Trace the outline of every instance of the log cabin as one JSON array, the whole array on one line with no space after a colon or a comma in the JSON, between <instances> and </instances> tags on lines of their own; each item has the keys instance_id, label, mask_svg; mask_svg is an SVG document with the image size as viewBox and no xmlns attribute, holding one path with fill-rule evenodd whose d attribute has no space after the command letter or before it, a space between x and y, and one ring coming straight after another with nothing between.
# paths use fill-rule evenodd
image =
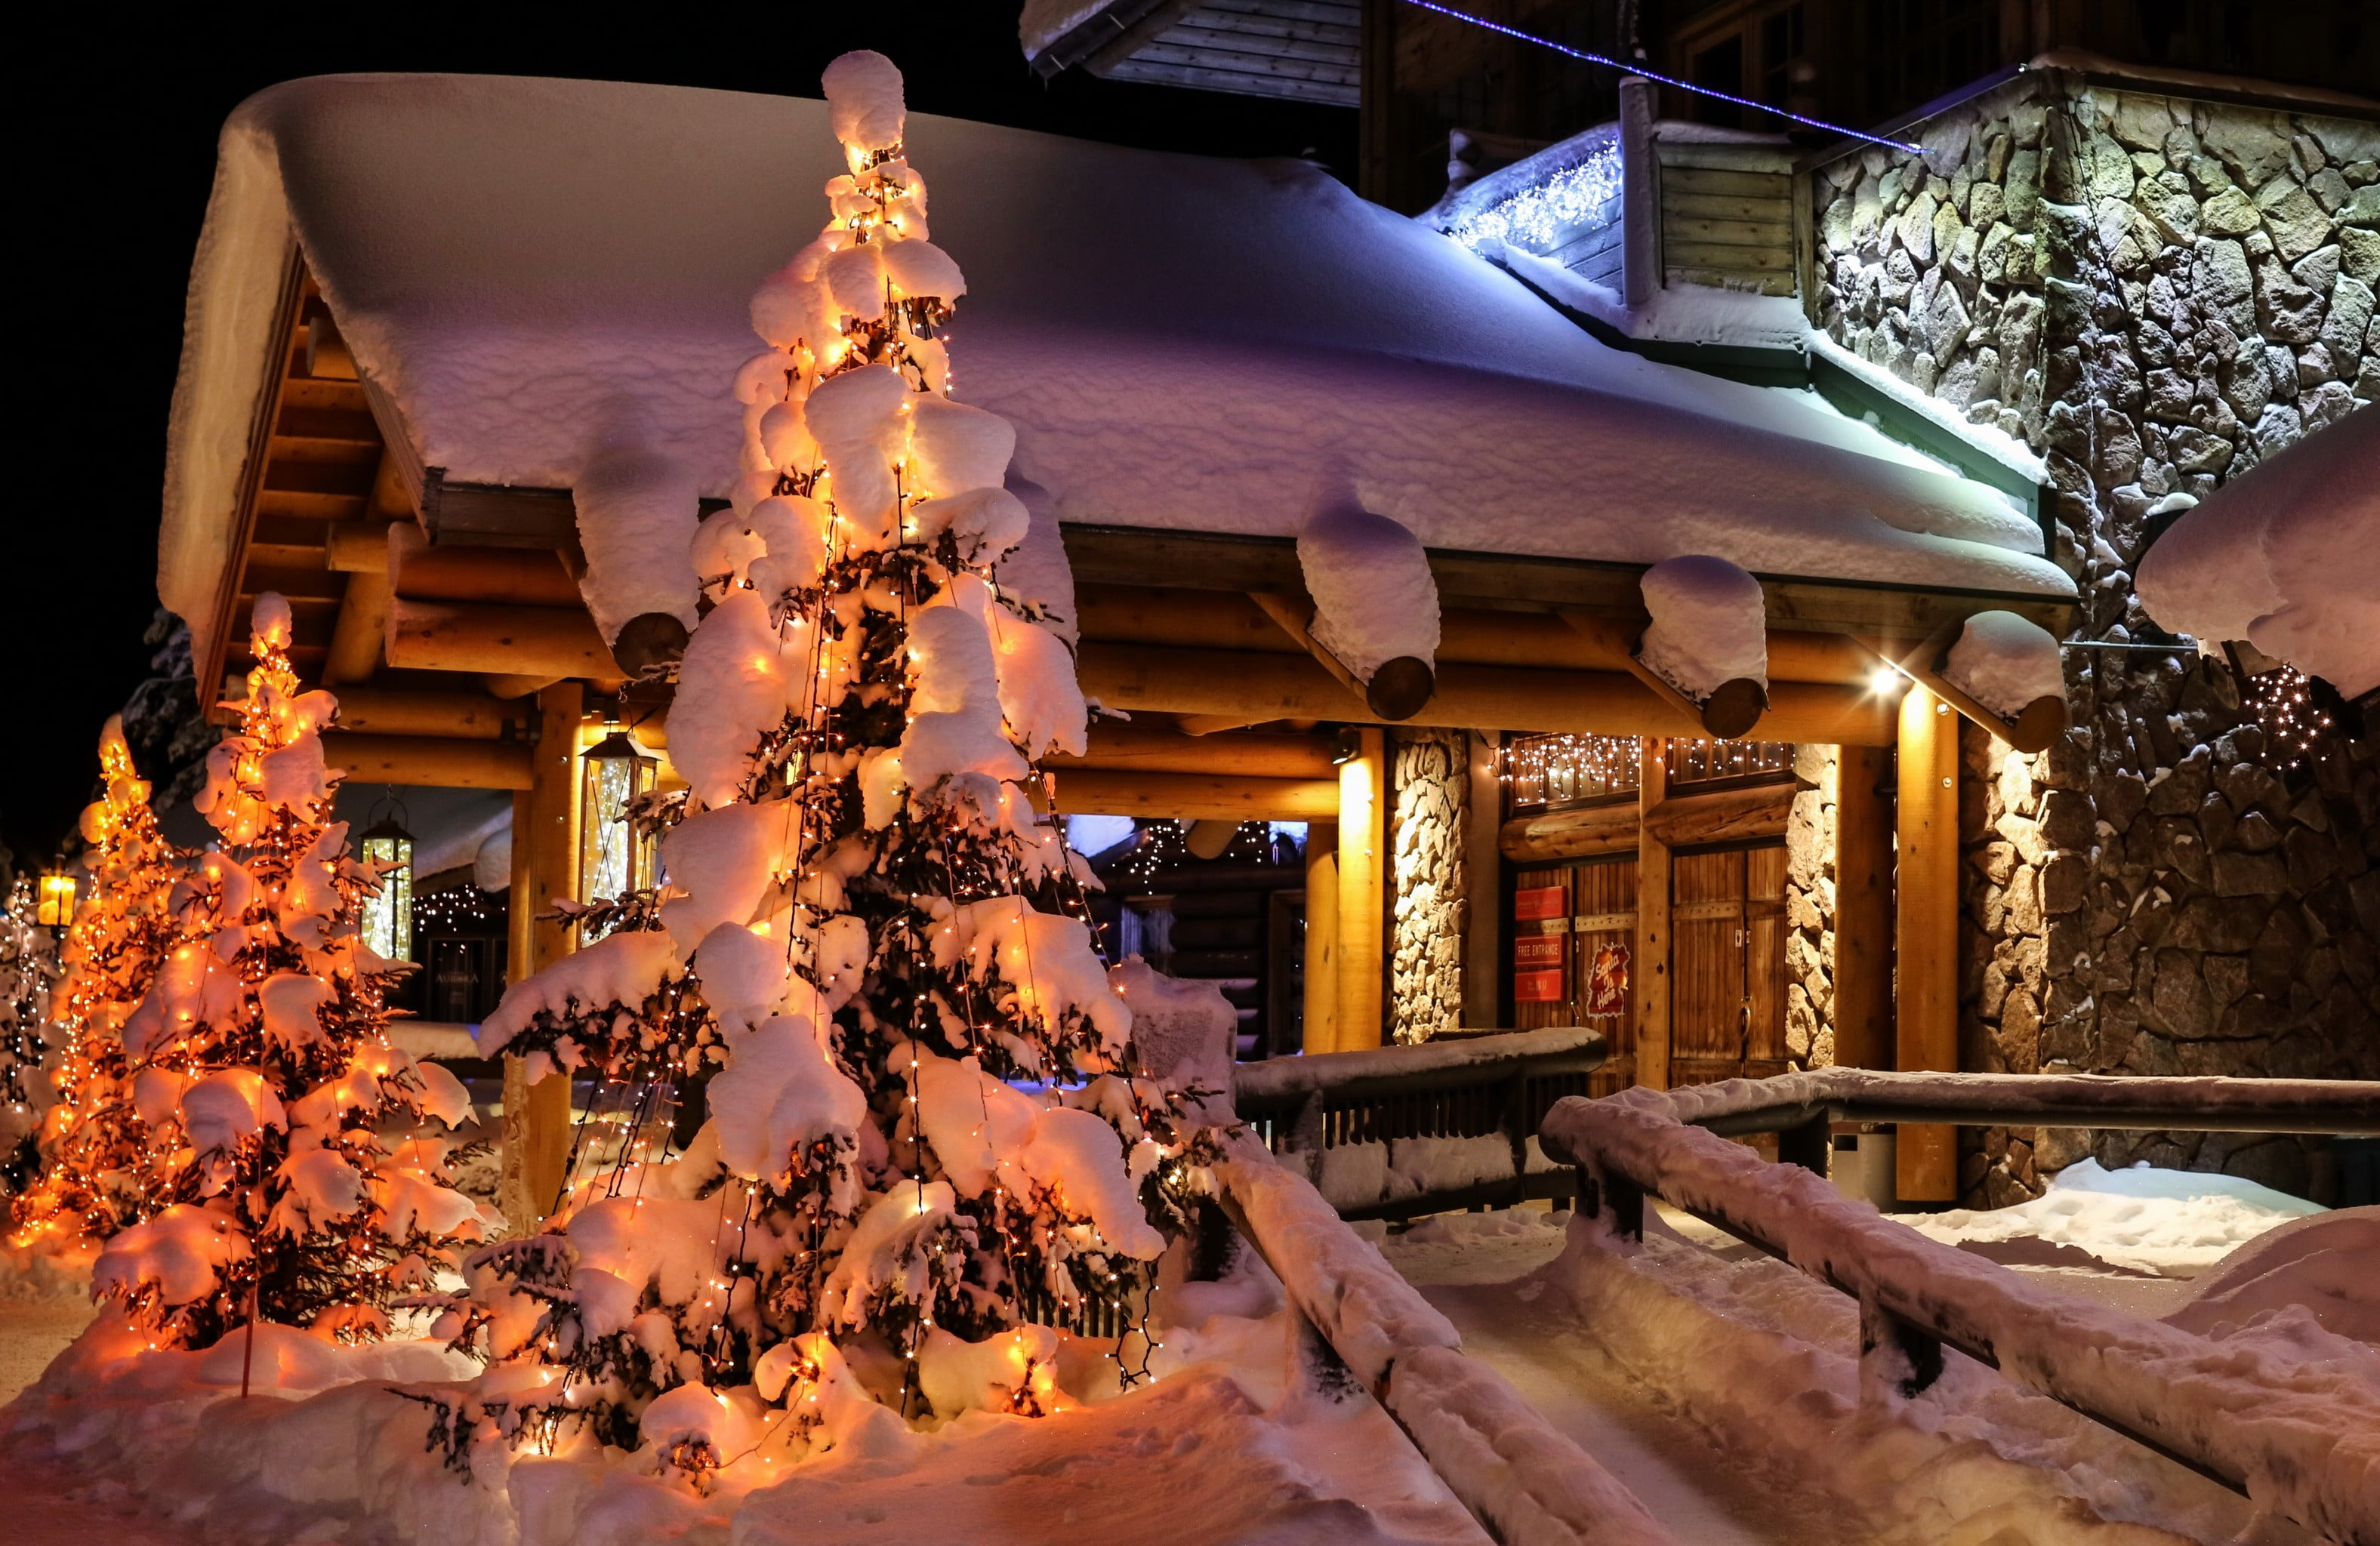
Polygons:
<instances>
[{"instance_id":1,"label":"log cabin","mask_svg":"<svg viewBox=\"0 0 2380 1546\"><path fill-rule=\"evenodd\" d=\"M1706 1080L1825 1063L1931 1069L1977 1066L1960 1020L1974 928L1962 905L1977 737L2021 755L2046 752L2063 721L2019 723L1944 676L1944 646L1975 613L2008 612L2063 638L2078 611L2037 455L1947 433L1876 373L1747 357L1742 305L1811 306L1809 263L1786 261L1765 295L1627 235L1683 207L1623 186L1611 240L1571 244L1582 264L1617 249L1617 323L1522 254L1488 261L1454 227L1561 169L1542 162L1415 222L1364 203L1318 168L1135 151L914 115L908 150L932 183L934 236L969 274L952 339L955 392L1018 427L1012 478L1035 527L1001 575L1070 622L1083 686L1103 709L1083 756L1051 763L1060 815L1302 824L1302 993L1287 1049L1352 1049L1482 1027L1602 1023L1619 1050L1601 1086ZM343 700L332 756L358 780L511 792L509 971L517 978L572 946L552 906L582 895L582 755L622 717L668 777L665 684L619 660L586 606L577 477L606 436L664 448L715 509L734 474L747 296L814 228L834 148L817 101L578 81L426 76L304 79L261 92L229 122L194 278L173 424L159 591L190 626L204 683L237 676L246 609L268 588L292 598L301 669ZM1388 694L1321 644L1296 534L1331 489L1345 489L1419 537L1437 592L1439 645L1422 677ZM1647 567L1686 553L1723 557L1757 579L1767 686L1743 716L1686 694L1642 658ZM1768 139L1665 130L1642 112L1609 134L1626 164L1773 180L1790 208L1804 174ZM560 1080L530 1091L512 1069L505 1092L513 1197L551 1195L569 1112ZM1902 1137L1900 1195L1954 1198L1958 1160L1948 1131Z\"/></svg>"}]
</instances>

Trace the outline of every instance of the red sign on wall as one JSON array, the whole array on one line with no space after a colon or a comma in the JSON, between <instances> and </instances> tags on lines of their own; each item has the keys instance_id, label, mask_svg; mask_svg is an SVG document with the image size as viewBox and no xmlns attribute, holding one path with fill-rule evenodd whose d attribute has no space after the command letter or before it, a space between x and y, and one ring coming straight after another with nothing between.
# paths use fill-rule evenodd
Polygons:
<instances>
[{"instance_id":1,"label":"red sign on wall","mask_svg":"<svg viewBox=\"0 0 2380 1546\"><path fill-rule=\"evenodd\" d=\"M1590 968L1584 1013L1589 1017L1614 1017L1625 1013L1629 981L1630 948L1624 944L1610 943L1597 947Z\"/></svg>"},{"instance_id":2,"label":"red sign on wall","mask_svg":"<svg viewBox=\"0 0 2380 1546\"><path fill-rule=\"evenodd\" d=\"M1566 998L1565 954L1569 944L1567 934L1518 936L1513 942L1514 990L1516 1001L1535 1003L1560 1002Z\"/></svg>"},{"instance_id":3,"label":"red sign on wall","mask_svg":"<svg viewBox=\"0 0 2380 1546\"><path fill-rule=\"evenodd\" d=\"M1539 921L1565 917L1569 912L1567 887L1556 885L1548 887L1518 888L1515 893L1513 917L1517 922Z\"/></svg>"}]
</instances>

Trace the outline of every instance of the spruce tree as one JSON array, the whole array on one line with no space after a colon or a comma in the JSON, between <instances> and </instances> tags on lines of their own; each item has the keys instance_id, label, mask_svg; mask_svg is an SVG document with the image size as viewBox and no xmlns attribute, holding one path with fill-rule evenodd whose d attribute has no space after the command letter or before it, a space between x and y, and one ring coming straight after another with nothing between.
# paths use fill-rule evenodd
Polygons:
<instances>
[{"instance_id":1,"label":"spruce tree","mask_svg":"<svg viewBox=\"0 0 2380 1546\"><path fill-rule=\"evenodd\" d=\"M61 1062L55 1073L57 1099L45 1115L38 1141L40 1174L12 1205L12 1244L70 1254L91 1248L152 1212L150 1187L164 1156L136 1108L122 1033L125 1020L147 995L175 929L168 900L192 856L163 837L151 801L152 786L139 776L118 716L109 718L99 741L102 796L85 808L79 822L91 879L62 944L63 975L51 997Z\"/></svg>"},{"instance_id":2,"label":"spruce tree","mask_svg":"<svg viewBox=\"0 0 2380 1546\"><path fill-rule=\"evenodd\" d=\"M1164 988L1136 964L1112 981L1091 944L1079 862L1035 803L1034 758L1083 748L1087 716L1069 649L1037 608L1002 590L996 566L1027 534L1027 511L1002 485L1015 436L1004 419L951 398L943 330L965 286L956 264L928 239L925 183L904 157L900 76L880 54L851 54L823 81L848 171L827 184L830 223L752 302L764 350L740 370L745 473L692 543L707 609L680 662L667 737L686 791L645 801L638 815L659 837L665 885L596 910L610 934L513 988L482 1031L482 1045L593 1077L599 1110L626 1112L636 1137L605 1166L579 1158L543 1234L481 1250L446 1332L501 1364L479 1396L441 1419L456 1460L491 1430L544 1441L577 1419L694 1479L764 1442L795 1455L872 1420L1054 1407L1059 1325L1099 1335L1128 1385L1146 1371L1145 1324L1157 1260L1196 1206L1212 1141L1185 1114L1186 1093L1146 1075L1122 984ZM660 1118L692 1073L711 1063L707 1124L666 1164Z\"/></svg>"},{"instance_id":3,"label":"spruce tree","mask_svg":"<svg viewBox=\"0 0 2380 1546\"><path fill-rule=\"evenodd\" d=\"M406 1134L433 1117L452 1127L468 1113L468 1095L444 1069L415 1063L387 1040L382 981L397 966L373 956L358 933L360 901L379 887L378 872L346 856L346 824L329 820L340 774L325 765L320 731L336 711L329 693L301 691L289 661L288 604L270 592L258 599L239 729L209 754L208 782L197 803L219 835L170 894L171 936L149 990L121 1026L134 1108L160 1158L146 1189L155 1213L109 1239L93 1268L94 1288L117 1299L160 1342L201 1347L254 1317L358 1340L381 1335L400 1294L431 1287L433 1264L481 1232L477 1205L448 1184L443 1140Z\"/></svg>"}]
</instances>

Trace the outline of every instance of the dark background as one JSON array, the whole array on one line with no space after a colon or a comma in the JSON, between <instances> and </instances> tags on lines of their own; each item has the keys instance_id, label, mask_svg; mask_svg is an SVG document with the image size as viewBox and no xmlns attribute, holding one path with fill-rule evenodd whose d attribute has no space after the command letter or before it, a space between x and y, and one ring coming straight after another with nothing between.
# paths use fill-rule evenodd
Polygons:
<instances>
[{"instance_id":1,"label":"dark background","mask_svg":"<svg viewBox=\"0 0 2380 1546\"><path fill-rule=\"evenodd\" d=\"M1028 70L1015 37L1016 0L859 0L830 5L799 1L762 7L667 6L625 13L492 7L217 7L175 16L84 6L49 14L47 39L25 44L9 69L19 174L14 194L18 280L9 350L21 417L11 442L1 598L16 640L11 731L0 755L0 835L22 866L54 856L94 788L97 731L148 673L164 450L189 268L212 182L216 136L225 117L251 92L294 77L357 71L441 71L623 79L815 97L823 65L849 48L878 48L905 70L911 109L1135 145L1228 155L1310 155L1352 179L1357 127L1354 111L1108 82L1075 70L1045 84Z\"/></svg>"}]
</instances>

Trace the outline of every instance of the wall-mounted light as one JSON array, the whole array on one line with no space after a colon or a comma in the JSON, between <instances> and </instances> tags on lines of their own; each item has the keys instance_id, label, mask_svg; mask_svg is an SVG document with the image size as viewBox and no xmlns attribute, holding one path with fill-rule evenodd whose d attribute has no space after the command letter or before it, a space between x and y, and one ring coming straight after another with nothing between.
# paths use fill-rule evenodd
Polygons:
<instances>
[{"instance_id":1,"label":"wall-mounted light","mask_svg":"<svg viewBox=\"0 0 2380 1546\"><path fill-rule=\"evenodd\" d=\"M35 923L41 926L64 929L71 925L74 918L78 884L74 876L62 864L44 871L40 877L37 898Z\"/></svg>"},{"instance_id":2,"label":"wall-mounted light","mask_svg":"<svg viewBox=\"0 0 2380 1546\"><path fill-rule=\"evenodd\" d=\"M1361 731L1354 726L1345 726L1339 730L1334 740L1331 760L1334 765L1343 766L1358 759L1362 754Z\"/></svg>"},{"instance_id":3,"label":"wall-mounted light","mask_svg":"<svg viewBox=\"0 0 2380 1546\"><path fill-rule=\"evenodd\" d=\"M637 833L628 818L627 807L637 797L652 790L659 760L643 750L619 724L616 709L606 714L607 734L581 754L582 771L578 900L585 901L612 899L650 885L653 844Z\"/></svg>"}]
</instances>

